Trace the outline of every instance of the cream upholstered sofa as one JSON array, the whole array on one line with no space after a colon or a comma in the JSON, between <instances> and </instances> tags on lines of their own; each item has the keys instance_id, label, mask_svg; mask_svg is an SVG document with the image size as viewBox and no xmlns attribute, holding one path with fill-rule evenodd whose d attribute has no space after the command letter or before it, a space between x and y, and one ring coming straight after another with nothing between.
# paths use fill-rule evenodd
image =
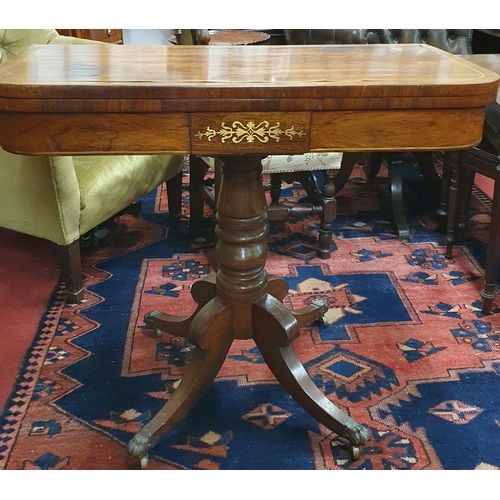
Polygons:
<instances>
[{"instance_id":1,"label":"cream upholstered sofa","mask_svg":"<svg viewBox=\"0 0 500 500\"><path fill-rule=\"evenodd\" d=\"M183 160L181 156L160 155L156 156L59 156L55 157L15 155L0 149L0 226L54 242L61 248L62 259L61 264L62 278L65 283L68 300L78 303L83 297L84 290L79 245L79 238L103 222L112 217L165 181L181 189ZM70 37L60 36L56 30L18 30L0 29L0 65L33 44L67 44L100 43ZM180 180L176 185L173 179Z\"/></svg>"}]
</instances>

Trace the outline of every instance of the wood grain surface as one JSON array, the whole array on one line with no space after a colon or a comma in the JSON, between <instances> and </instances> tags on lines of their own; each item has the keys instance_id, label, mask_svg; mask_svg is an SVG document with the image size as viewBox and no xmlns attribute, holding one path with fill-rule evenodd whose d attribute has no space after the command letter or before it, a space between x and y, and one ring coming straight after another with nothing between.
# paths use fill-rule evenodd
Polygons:
<instances>
[{"instance_id":1,"label":"wood grain surface","mask_svg":"<svg viewBox=\"0 0 500 500\"><path fill-rule=\"evenodd\" d=\"M494 101L498 90L499 75L471 62L427 45L403 45L211 46L124 46L102 45L34 46L0 66L0 143L6 150L26 154L88 154L147 153L246 154L251 153L276 154L334 150L341 151L457 149L476 144L480 138L485 105ZM291 130L301 133L290 137L286 132ZM279 126L279 137L270 129Z\"/></svg>"}]
</instances>

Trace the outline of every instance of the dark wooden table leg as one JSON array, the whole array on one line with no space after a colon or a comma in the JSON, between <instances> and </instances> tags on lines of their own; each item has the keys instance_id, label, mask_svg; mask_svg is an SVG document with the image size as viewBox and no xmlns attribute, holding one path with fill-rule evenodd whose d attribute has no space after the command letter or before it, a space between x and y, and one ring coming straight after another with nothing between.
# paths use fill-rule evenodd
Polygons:
<instances>
[{"instance_id":1,"label":"dark wooden table leg","mask_svg":"<svg viewBox=\"0 0 500 500\"><path fill-rule=\"evenodd\" d=\"M455 226L455 241L463 242L465 238L465 233L469 218L469 210L475 178L475 174L474 170L467 168L462 168L458 171L460 172L459 182L457 212Z\"/></svg>"},{"instance_id":2,"label":"dark wooden table leg","mask_svg":"<svg viewBox=\"0 0 500 500\"><path fill-rule=\"evenodd\" d=\"M356 457L359 451L358 447L368 440L368 431L342 412L322 394L309 377L290 344L299 334L300 327L320 317L326 310L326 306L321 304L310 306L294 312L288 310L280 300L286 293L288 286L278 279L268 278L264 267L267 254L267 228L266 203L260 175L260 161L247 159L244 165L239 157L224 159L224 170L218 204L217 218L218 222L217 230L218 242L216 253L221 266L217 275L218 291L225 299L239 305L240 314L235 316L235 338L253 338L266 361L278 380L297 402L322 423L342 436L347 438L353 447L353 456ZM231 195L236 195L242 204L234 204ZM246 319L244 324L236 324L240 317ZM246 325L251 325L251 331L245 332ZM248 300L253 301L248 310Z\"/></svg>"},{"instance_id":3,"label":"dark wooden table leg","mask_svg":"<svg viewBox=\"0 0 500 500\"><path fill-rule=\"evenodd\" d=\"M216 296L215 272L208 276L197 281L191 288L191 294L198 306L193 314L189 316L177 316L162 312L153 310L145 314L144 319L145 324L154 330L157 337L161 336L163 331L173 335L183 337L187 337L191 323L203 306L207 304L210 300Z\"/></svg>"},{"instance_id":4,"label":"dark wooden table leg","mask_svg":"<svg viewBox=\"0 0 500 500\"><path fill-rule=\"evenodd\" d=\"M369 437L368 430L336 407L317 387L311 379L296 354L291 344L298 334L297 319L291 312L283 308L283 304L269 294L266 299L255 304L253 312L254 332L254 339L264 359L277 379L287 392L309 413L318 421L339 435L347 439L352 445L352 455L354 459L359 458L359 446L365 444Z\"/></svg>"},{"instance_id":5,"label":"dark wooden table leg","mask_svg":"<svg viewBox=\"0 0 500 500\"><path fill-rule=\"evenodd\" d=\"M335 189L335 193L338 193L345 185L349 179L351 174L354 167L358 161L360 155L357 153L343 153L341 164L340 168L337 173L334 180Z\"/></svg>"},{"instance_id":6,"label":"dark wooden table leg","mask_svg":"<svg viewBox=\"0 0 500 500\"><path fill-rule=\"evenodd\" d=\"M193 335L187 335L190 342L195 343L196 347L191 352L192 358L179 385L171 397L151 421L136 434L128 444L127 450L133 459L139 462L140 468L147 468L148 452L159 440L166 433L185 416L194 404L214 380L225 359L233 340L231 328L231 311L228 305L222 303L217 299L212 299L197 315L190 327L193 331Z\"/></svg>"}]
</instances>

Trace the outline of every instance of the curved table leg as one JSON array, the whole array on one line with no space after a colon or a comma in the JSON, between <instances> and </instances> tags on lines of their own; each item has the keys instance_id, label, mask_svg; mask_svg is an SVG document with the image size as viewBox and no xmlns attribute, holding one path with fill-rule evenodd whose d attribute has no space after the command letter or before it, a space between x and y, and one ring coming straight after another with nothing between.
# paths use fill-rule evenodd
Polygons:
<instances>
[{"instance_id":1,"label":"curved table leg","mask_svg":"<svg viewBox=\"0 0 500 500\"><path fill-rule=\"evenodd\" d=\"M357 162L359 157L359 153L343 153L342 161L341 162L341 166L336 175L334 181L335 193L338 193L345 185L349 179L353 169Z\"/></svg>"},{"instance_id":2,"label":"curved table leg","mask_svg":"<svg viewBox=\"0 0 500 500\"><path fill-rule=\"evenodd\" d=\"M396 158L393 154L388 154L387 157L391 197L392 212L397 234L399 239L408 239L410 235L408 224L404 213L403 192L401 169L401 165L402 161L400 157Z\"/></svg>"},{"instance_id":3,"label":"curved table leg","mask_svg":"<svg viewBox=\"0 0 500 500\"><path fill-rule=\"evenodd\" d=\"M327 313L328 307L326 301L320 300L315 300L313 303L300 309L290 311L297 321L297 324L299 329L310 324L315 321L323 322L323 315ZM267 292L281 302L283 301L287 294L289 289L289 285L285 279L279 278L274 276L270 276L268 281Z\"/></svg>"},{"instance_id":4,"label":"curved table leg","mask_svg":"<svg viewBox=\"0 0 500 500\"><path fill-rule=\"evenodd\" d=\"M265 301L254 304L253 312L254 332L254 339L264 359L279 382L290 395L310 414L321 423L339 435L347 439L352 444L352 453L354 458L359 457L359 446L365 444L369 437L368 430L343 412L327 399L310 378L291 345L291 341L297 336L297 323L292 313L285 309L281 303L271 296L267 296Z\"/></svg>"},{"instance_id":5,"label":"curved table leg","mask_svg":"<svg viewBox=\"0 0 500 500\"><path fill-rule=\"evenodd\" d=\"M144 319L145 324L154 329L156 337L161 337L163 331L172 335L180 337L186 337L190 326L194 318L203 306L216 296L215 272L213 273L194 283L191 290L191 294L198 306L193 314L189 316L177 316L153 310L145 314Z\"/></svg>"},{"instance_id":6,"label":"curved table leg","mask_svg":"<svg viewBox=\"0 0 500 500\"><path fill-rule=\"evenodd\" d=\"M372 178L376 176L379 172L383 163L384 154L379 152L374 152L370 154L370 155L368 164L363 167L363 170L367 178Z\"/></svg>"},{"instance_id":7,"label":"curved table leg","mask_svg":"<svg viewBox=\"0 0 500 500\"><path fill-rule=\"evenodd\" d=\"M149 449L157 443L162 436L174 427L188 412L194 404L214 380L225 359L233 340L232 331L232 314L230 306L215 298L200 310L190 327L188 338L199 341L201 346L196 346L192 352L192 358L179 385L171 397L153 419L134 436L128 444L127 449L132 458L140 463L141 469L147 466Z\"/></svg>"}]
</instances>

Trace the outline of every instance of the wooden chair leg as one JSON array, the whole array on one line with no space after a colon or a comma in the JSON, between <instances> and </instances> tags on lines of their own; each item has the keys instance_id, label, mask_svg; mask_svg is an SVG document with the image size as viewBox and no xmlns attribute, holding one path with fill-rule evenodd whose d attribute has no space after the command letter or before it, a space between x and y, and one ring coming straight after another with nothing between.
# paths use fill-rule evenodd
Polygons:
<instances>
[{"instance_id":1,"label":"wooden chair leg","mask_svg":"<svg viewBox=\"0 0 500 500\"><path fill-rule=\"evenodd\" d=\"M171 225L179 222L181 216L182 206L182 172L180 172L172 178L166 181L166 188L168 200L169 214L169 222Z\"/></svg>"},{"instance_id":2,"label":"wooden chair leg","mask_svg":"<svg viewBox=\"0 0 500 500\"><path fill-rule=\"evenodd\" d=\"M446 258L452 258L453 248L455 240L456 227L457 223L458 201L459 196L458 195L461 184L462 169L461 162L461 156L460 152L452 152L448 157L448 167L450 171L450 183L449 192L447 198L447 225L446 242L447 242L445 254Z\"/></svg>"},{"instance_id":3,"label":"wooden chair leg","mask_svg":"<svg viewBox=\"0 0 500 500\"><path fill-rule=\"evenodd\" d=\"M83 280L80 251L79 240L77 240L68 245L60 247L61 251L61 272L62 280L65 284L67 300L72 303L79 303L83 299L84 293Z\"/></svg>"},{"instance_id":4,"label":"wooden chair leg","mask_svg":"<svg viewBox=\"0 0 500 500\"><path fill-rule=\"evenodd\" d=\"M492 304L495 297L495 290L500 257L500 165L496 167L496 171L490 227L487 247L485 264L484 285L481 295L483 298L482 312L485 314L490 314Z\"/></svg>"},{"instance_id":5,"label":"wooden chair leg","mask_svg":"<svg viewBox=\"0 0 500 500\"><path fill-rule=\"evenodd\" d=\"M333 170L324 170L325 177L325 181L320 202L322 209L320 216L319 247L318 254L321 258L325 259L329 258L331 254L332 232L332 224L336 217L335 183L334 182L336 172Z\"/></svg>"},{"instance_id":6,"label":"wooden chair leg","mask_svg":"<svg viewBox=\"0 0 500 500\"><path fill-rule=\"evenodd\" d=\"M279 202L281 194L281 185L282 183L281 174L270 174L270 189L271 205L279 205Z\"/></svg>"},{"instance_id":7,"label":"wooden chair leg","mask_svg":"<svg viewBox=\"0 0 500 500\"><path fill-rule=\"evenodd\" d=\"M475 172L470 169L464 169L462 173L460 186L458 192L458 216L456 220L455 229L456 232L455 241L459 242L463 242L465 238L465 232L469 216L469 209L475 177Z\"/></svg>"},{"instance_id":8,"label":"wooden chair leg","mask_svg":"<svg viewBox=\"0 0 500 500\"><path fill-rule=\"evenodd\" d=\"M190 193L189 200L190 211L189 230L191 233L199 231L203 227L204 207L204 198L202 192L204 188L204 179L208 168L205 162L200 158L196 156L190 156L190 165L189 169L190 175L190 181L189 186Z\"/></svg>"},{"instance_id":9,"label":"wooden chair leg","mask_svg":"<svg viewBox=\"0 0 500 500\"><path fill-rule=\"evenodd\" d=\"M443 169L441 182L440 203L437 211L438 223L437 231L441 233L446 233L447 229L448 214L449 208L449 195L451 183L451 161L450 152L444 152Z\"/></svg>"}]
</instances>

